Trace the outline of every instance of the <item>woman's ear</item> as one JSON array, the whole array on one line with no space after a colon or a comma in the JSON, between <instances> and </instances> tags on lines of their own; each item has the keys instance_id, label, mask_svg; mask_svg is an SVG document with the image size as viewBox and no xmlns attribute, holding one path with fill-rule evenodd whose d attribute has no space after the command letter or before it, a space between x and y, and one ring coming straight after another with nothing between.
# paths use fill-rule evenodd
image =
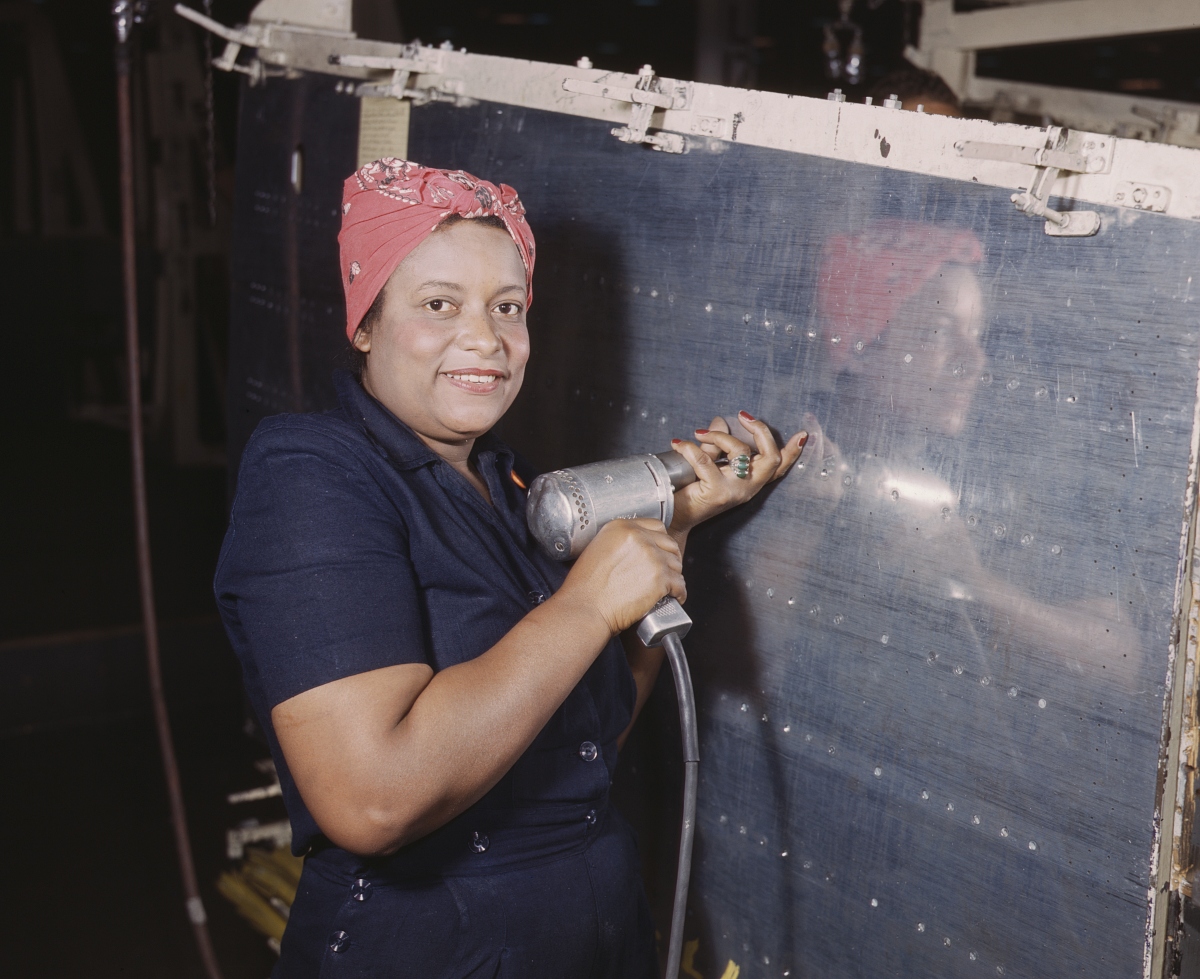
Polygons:
<instances>
[{"instance_id":1,"label":"woman's ear","mask_svg":"<svg viewBox=\"0 0 1200 979\"><path fill-rule=\"evenodd\" d=\"M370 352L371 346L371 331L360 326L356 330L351 345L361 353L366 354Z\"/></svg>"}]
</instances>

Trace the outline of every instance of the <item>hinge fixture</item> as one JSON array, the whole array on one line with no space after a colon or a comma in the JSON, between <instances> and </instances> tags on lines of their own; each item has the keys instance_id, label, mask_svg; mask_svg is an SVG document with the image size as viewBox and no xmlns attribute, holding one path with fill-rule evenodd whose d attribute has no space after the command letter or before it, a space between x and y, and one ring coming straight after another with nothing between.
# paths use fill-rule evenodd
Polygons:
<instances>
[{"instance_id":1,"label":"hinge fixture","mask_svg":"<svg viewBox=\"0 0 1200 979\"><path fill-rule=\"evenodd\" d=\"M974 141L961 141L954 146L963 158L1027 164L1035 166L1035 174L1029 188L1012 195L1011 200L1019 210L1031 216L1045 218L1044 232L1051 236L1084 237L1096 234L1100 227L1100 217L1096 211L1057 211L1046 205L1052 189L1061 172L1092 174L1108 172L1111 168L1114 138L1090 133L1069 131L1061 127L1048 127L1044 147L1020 146Z\"/></svg>"},{"instance_id":2,"label":"hinge fixture","mask_svg":"<svg viewBox=\"0 0 1200 979\"><path fill-rule=\"evenodd\" d=\"M423 103L437 98L430 90L408 89L408 82L411 74L435 74L443 72L443 60L439 51L416 44L405 45L404 55L397 57L387 57L345 54L330 54L328 61L334 66L363 68L393 72L388 83L364 83L357 86L354 93L360 97L387 97L402 99L407 97Z\"/></svg>"},{"instance_id":3,"label":"hinge fixture","mask_svg":"<svg viewBox=\"0 0 1200 979\"><path fill-rule=\"evenodd\" d=\"M633 88L602 81L594 82L571 78L564 79L562 87L567 92L632 103L633 108L629 125L612 128L612 135L624 142L650 145L654 150L671 153L685 153L687 148L687 139L680 134L660 132L647 133L655 109L686 110L691 103L693 84L656 77L651 65L644 65L640 70Z\"/></svg>"}]
</instances>

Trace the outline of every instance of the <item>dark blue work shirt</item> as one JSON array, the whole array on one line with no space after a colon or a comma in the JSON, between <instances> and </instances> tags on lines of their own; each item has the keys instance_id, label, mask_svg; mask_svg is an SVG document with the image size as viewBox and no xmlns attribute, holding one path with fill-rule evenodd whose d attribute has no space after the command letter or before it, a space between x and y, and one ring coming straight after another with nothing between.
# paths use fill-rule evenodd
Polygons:
<instances>
[{"instance_id":1,"label":"dark blue work shirt","mask_svg":"<svg viewBox=\"0 0 1200 979\"><path fill-rule=\"evenodd\" d=\"M222 618L243 669L248 696L270 742L292 826L294 852L328 845L295 787L271 725L271 708L309 689L359 673L397 664L426 663L436 671L473 659L488 650L563 582L567 569L541 554L526 530L524 491L514 477L514 454L490 433L476 441L474 462L492 497L492 505L346 372L335 377L341 407L323 414L280 415L263 420L245 447L236 496L214 584ZM616 759L616 739L631 720L636 690L619 640L613 639L514 767L482 799L446 826L389 857L394 866L432 875L483 873L580 848L606 799ZM533 473L516 474L526 485Z\"/></svg>"}]
</instances>

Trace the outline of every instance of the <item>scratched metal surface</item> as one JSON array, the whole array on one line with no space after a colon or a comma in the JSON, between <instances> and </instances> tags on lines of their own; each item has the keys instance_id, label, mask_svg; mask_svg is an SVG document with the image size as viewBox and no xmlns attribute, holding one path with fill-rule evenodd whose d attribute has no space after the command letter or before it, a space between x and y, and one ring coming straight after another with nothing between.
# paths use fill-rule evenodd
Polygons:
<instances>
[{"instance_id":1,"label":"scratched metal surface","mask_svg":"<svg viewBox=\"0 0 1200 979\"><path fill-rule=\"evenodd\" d=\"M1141 976L1160 734L1200 348L1190 282L1200 248L1194 226L1148 214L1105 212L1105 230L1092 240L1049 239L994 189L723 143L675 157L618 144L600 122L484 104L415 108L409 156L432 165L460 167L519 188L539 241L529 377L504 434L543 468L634 450L658 450L713 417L746 408L786 433L821 427L799 469L760 500L697 531L688 549L689 608L697 624L688 639L701 722L701 805L688 933L693 974L717 979L732 960L743 976ZM341 343L341 308L334 260L340 180L351 169L355 101L312 78L246 91L240 144L231 415L245 435L263 413L329 403L328 370ZM665 681L623 758L616 794L640 830L649 891L664 934L674 863L679 771L673 698ZM285 215L307 223L298 257L299 327L294 357L287 343ZM289 206L285 162L296 133L299 126L328 158ZM944 238L948 264L912 242ZM823 274L821 256L836 254L840 273ZM882 337L863 325L883 316Z\"/></svg>"}]
</instances>

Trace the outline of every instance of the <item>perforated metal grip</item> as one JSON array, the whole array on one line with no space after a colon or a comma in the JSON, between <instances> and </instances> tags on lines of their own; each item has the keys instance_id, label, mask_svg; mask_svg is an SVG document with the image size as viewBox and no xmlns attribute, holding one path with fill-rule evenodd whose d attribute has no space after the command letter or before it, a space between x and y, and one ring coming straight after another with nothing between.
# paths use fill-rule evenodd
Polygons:
<instances>
[{"instance_id":1,"label":"perforated metal grip","mask_svg":"<svg viewBox=\"0 0 1200 979\"><path fill-rule=\"evenodd\" d=\"M539 475L530 486L527 501L527 523L534 538L549 556L564 561L576 558L607 522L614 519L653 518L669 526L673 517L672 472L659 456L647 454L616 459Z\"/></svg>"}]
</instances>

